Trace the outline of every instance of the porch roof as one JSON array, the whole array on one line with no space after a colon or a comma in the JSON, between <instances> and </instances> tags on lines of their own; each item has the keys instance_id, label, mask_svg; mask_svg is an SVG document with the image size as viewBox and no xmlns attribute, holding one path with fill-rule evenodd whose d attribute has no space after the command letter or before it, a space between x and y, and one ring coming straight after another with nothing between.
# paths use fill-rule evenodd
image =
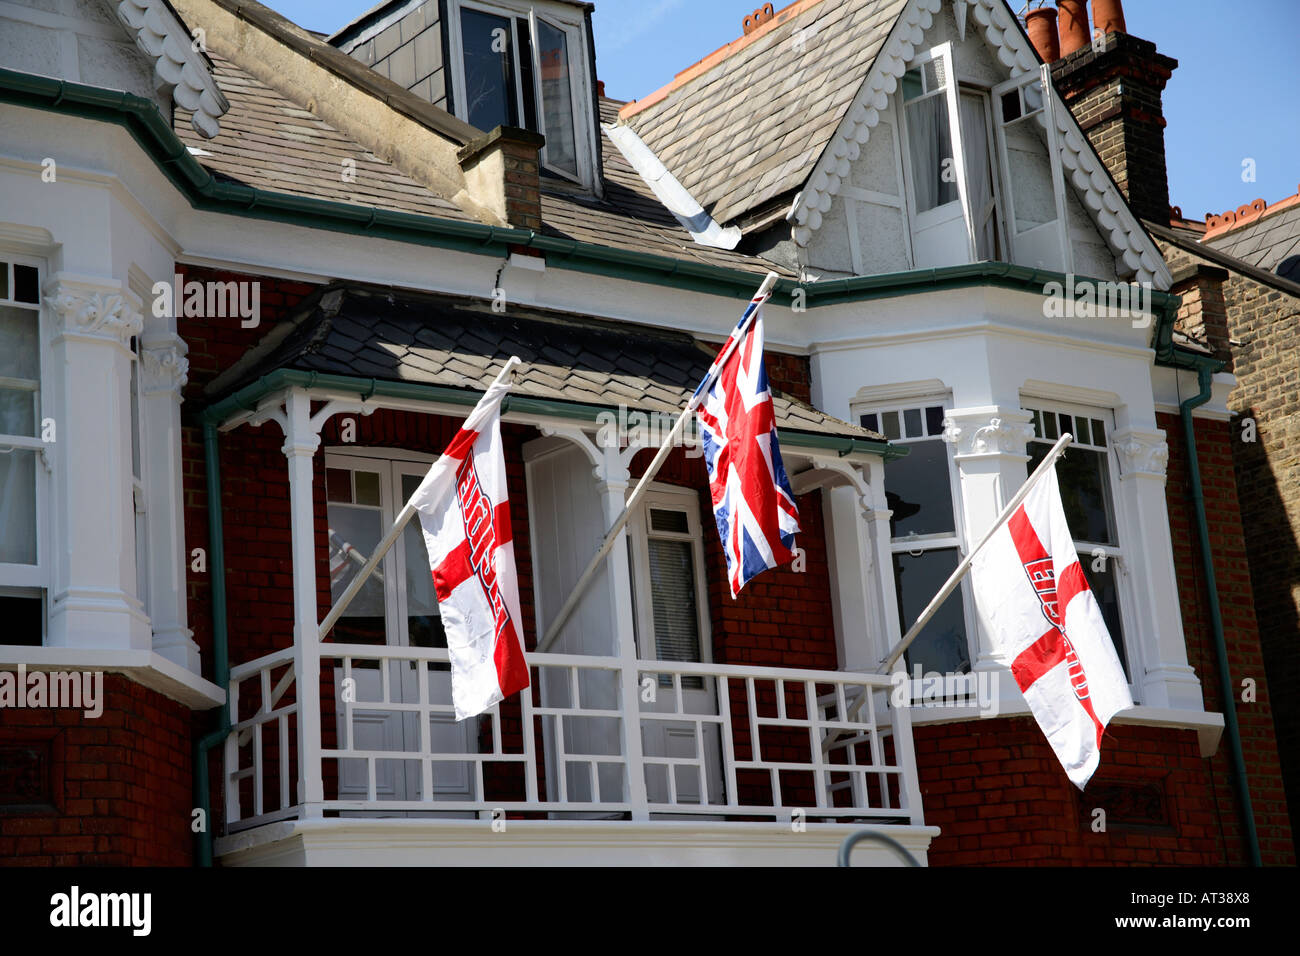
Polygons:
<instances>
[{"instance_id":1,"label":"porch roof","mask_svg":"<svg viewBox=\"0 0 1300 956\"><path fill-rule=\"evenodd\" d=\"M706 373L717 350L686 333L557 312L511 306L509 313L494 313L490 301L337 282L316 292L243 358L204 389L210 408L272 373L285 370L466 391L466 395L485 390L512 354L521 358L511 397L599 409L625 408L668 414L678 414ZM777 390L772 391L778 428L784 433L881 444L880 453L888 450L882 435L837 419Z\"/></svg>"}]
</instances>

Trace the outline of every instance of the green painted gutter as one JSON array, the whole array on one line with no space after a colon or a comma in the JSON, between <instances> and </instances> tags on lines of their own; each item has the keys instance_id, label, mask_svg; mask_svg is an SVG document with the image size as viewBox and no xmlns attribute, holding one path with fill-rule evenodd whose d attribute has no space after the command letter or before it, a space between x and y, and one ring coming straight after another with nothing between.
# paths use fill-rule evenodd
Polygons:
<instances>
[{"instance_id":1,"label":"green painted gutter","mask_svg":"<svg viewBox=\"0 0 1300 956\"><path fill-rule=\"evenodd\" d=\"M203 433L209 537L209 568L212 601L214 682L226 692L226 699L221 708L219 726L197 741L195 748L195 805L203 810L205 830L197 835L196 859L200 867L211 867L213 860L213 842L216 822L213 818L210 796L209 773L209 753L215 747L223 743L230 733L228 625L218 435L215 423L203 421Z\"/></svg>"},{"instance_id":2,"label":"green painted gutter","mask_svg":"<svg viewBox=\"0 0 1300 956\"><path fill-rule=\"evenodd\" d=\"M1194 431L1193 410L1211 398L1213 374L1223 368L1226 363L1213 357L1172 349L1168 359L1175 368L1196 371L1200 391L1179 405L1187 451L1191 493L1207 595L1217 666L1217 673L1229 747L1234 789L1239 809L1248 858L1251 866L1259 868L1262 864L1235 704L1235 690L1228 658L1212 554Z\"/></svg>"},{"instance_id":3,"label":"green painted gutter","mask_svg":"<svg viewBox=\"0 0 1300 956\"><path fill-rule=\"evenodd\" d=\"M289 369L278 369L204 409L200 415L205 427L220 425L239 412L254 410L263 398L287 388L322 389L355 393L360 398L382 397L474 407L483 393L471 390ZM778 439L792 447L837 451L841 457L855 453L879 456L888 462L905 456L910 452L907 447L864 439L788 429L778 431ZM588 404L520 396L508 396L502 411L562 417L586 423L598 423L602 414L617 414L617 409Z\"/></svg>"}]
</instances>

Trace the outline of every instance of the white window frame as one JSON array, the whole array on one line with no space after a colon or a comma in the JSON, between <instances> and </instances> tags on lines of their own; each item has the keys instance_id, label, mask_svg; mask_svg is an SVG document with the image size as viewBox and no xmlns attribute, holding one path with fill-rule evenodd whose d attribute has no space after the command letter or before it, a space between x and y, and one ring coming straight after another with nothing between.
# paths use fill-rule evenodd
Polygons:
<instances>
[{"instance_id":1,"label":"white window frame","mask_svg":"<svg viewBox=\"0 0 1300 956\"><path fill-rule=\"evenodd\" d=\"M594 177L594 160L597 144L589 109L593 96L589 74L590 53L584 19L577 11L556 4L540 3L511 4L500 0L448 0L447 32L453 87L452 100L456 117L467 122L465 66L462 42L461 9L470 9L505 18L511 23L512 43L516 81L516 102L521 125L526 122L515 18L526 18L529 23L529 42L533 57L532 72L538 132L545 136L545 112L542 100L540 65L537 58L537 22L539 15L552 26L563 31L568 39L571 97L574 109L575 151L578 169L577 180L570 172L548 165L546 146L540 151L539 158L543 168L567 181L592 189Z\"/></svg>"},{"instance_id":2,"label":"white window frame","mask_svg":"<svg viewBox=\"0 0 1300 956\"><path fill-rule=\"evenodd\" d=\"M1122 644L1128 670L1130 692L1135 702L1140 702L1141 677L1144 673L1141 635L1132 630L1132 622L1137 620L1128 548L1123 536L1123 528L1132 526L1121 489L1119 463L1111 440L1117 428L1115 409L1086 405L1032 395L1023 395L1021 404L1024 410L1031 413L1053 412L1077 418L1097 419L1102 421L1107 431L1105 446L1081 442L1076 434L1074 445L1105 454L1115 543L1073 541L1081 563L1091 563L1097 550L1102 551L1113 565L1119 609ZM1026 445L1043 444L1045 440L1031 439Z\"/></svg>"},{"instance_id":3,"label":"white window frame","mask_svg":"<svg viewBox=\"0 0 1300 956\"><path fill-rule=\"evenodd\" d=\"M36 527L36 561L35 565L0 563L0 596L42 600L41 644L45 642L48 633L51 521L49 502L52 463L50 450L41 437L41 423L51 416L50 381L49 372L52 367L50 324L43 301L33 303L16 301L13 297L14 284L11 280L7 297L0 300L0 305L29 311L36 316L40 376L37 391L35 436L0 435L0 450L18 449L35 451L38 464L35 481ZM42 289L46 276L46 263L44 259L0 249L0 261L6 269L18 265L35 267L38 274L38 289Z\"/></svg>"},{"instance_id":4,"label":"white window frame","mask_svg":"<svg viewBox=\"0 0 1300 956\"><path fill-rule=\"evenodd\" d=\"M892 444L907 446L923 441L937 441L945 447L953 512L954 531L890 539L889 547L891 558L890 576L893 576L892 555L922 551L955 549L959 560L968 553L965 531L965 509L961 491L960 474L951 445L940 435L907 436L905 428L904 411L919 410L924 432L926 408L941 407L945 415L952 406L951 396L946 394L931 394L927 396L869 402L854 402L851 407L852 420L859 423L863 415L876 414L883 430L883 414L896 411L899 415L900 438L890 440ZM960 585L968 655L972 670L979 657L977 616L973 593L967 577ZM900 622L900 631L905 633L912 622ZM885 491L890 491L887 481Z\"/></svg>"},{"instance_id":5,"label":"white window frame","mask_svg":"<svg viewBox=\"0 0 1300 956\"><path fill-rule=\"evenodd\" d=\"M147 406L143 387L142 342L138 334L132 337L129 343L131 370L128 381L133 384L133 393L128 396L129 407L135 407L135 417L131 425L131 473L133 528L135 539L136 595L146 614L152 617L152 608L150 598L150 562L148 526L148 458L144 440L147 427L145 419ZM135 472L135 460L138 456L139 474Z\"/></svg>"},{"instance_id":6,"label":"white window frame","mask_svg":"<svg viewBox=\"0 0 1300 956\"><path fill-rule=\"evenodd\" d=\"M401 477L408 474L425 474L436 459L431 455L398 450L344 447L325 449L325 469L370 470L380 472L380 506L381 538L392 526L406 502L395 500L400 497ZM406 626L409 604L403 591L406 582L405 551L399 540L389 552L380 566L391 559L392 573L385 579L385 641L387 646L410 647L410 636ZM331 504L327 495L326 510Z\"/></svg>"},{"instance_id":7,"label":"white window frame","mask_svg":"<svg viewBox=\"0 0 1300 956\"><path fill-rule=\"evenodd\" d=\"M704 548L698 494L693 489L654 482L629 521L635 608L635 627L639 657L643 660L659 660L655 640L651 579L649 567L649 540L653 539L689 542L692 547L696 595L697 625L700 649L700 663L712 663L713 655ZM686 514L688 531L684 534L651 529L650 514L651 509L677 511Z\"/></svg>"}]
</instances>

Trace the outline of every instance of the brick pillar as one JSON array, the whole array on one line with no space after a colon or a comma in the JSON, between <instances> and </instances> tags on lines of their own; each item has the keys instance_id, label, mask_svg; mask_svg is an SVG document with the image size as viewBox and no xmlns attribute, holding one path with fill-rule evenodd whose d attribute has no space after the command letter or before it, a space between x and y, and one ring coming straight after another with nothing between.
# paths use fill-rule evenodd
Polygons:
<instances>
[{"instance_id":1,"label":"brick pillar","mask_svg":"<svg viewBox=\"0 0 1300 956\"><path fill-rule=\"evenodd\" d=\"M1210 347L1216 358L1226 361L1225 371L1231 371L1233 358L1230 346L1223 286L1230 276L1227 270L1204 263L1191 263L1175 270L1170 291L1183 299L1175 324L1175 329Z\"/></svg>"},{"instance_id":2,"label":"brick pillar","mask_svg":"<svg viewBox=\"0 0 1300 956\"><path fill-rule=\"evenodd\" d=\"M1166 169L1162 92L1178 61L1158 53L1153 43L1119 32L1094 36L1092 44L1078 49L1051 65L1055 85L1138 218L1165 224L1169 222L1169 193Z\"/></svg>"}]
</instances>

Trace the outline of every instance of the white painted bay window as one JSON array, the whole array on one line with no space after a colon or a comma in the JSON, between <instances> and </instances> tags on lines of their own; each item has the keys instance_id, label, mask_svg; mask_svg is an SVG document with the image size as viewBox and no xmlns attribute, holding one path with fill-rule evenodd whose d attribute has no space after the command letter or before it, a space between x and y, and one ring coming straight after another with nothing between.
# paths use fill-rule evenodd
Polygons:
<instances>
[{"instance_id":1,"label":"white painted bay window","mask_svg":"<svg viewBox=\"0 0 1300 956\"><path fill-rule=\"evenodd\" d=\"M43 341L40 318L41 271L37 262L0 253L0 622L0 644L42 645L44 636L47 585L45 565L47 545L43 538L47 464L42 436L42 367Z\"/></svg>"}]
</instances>

